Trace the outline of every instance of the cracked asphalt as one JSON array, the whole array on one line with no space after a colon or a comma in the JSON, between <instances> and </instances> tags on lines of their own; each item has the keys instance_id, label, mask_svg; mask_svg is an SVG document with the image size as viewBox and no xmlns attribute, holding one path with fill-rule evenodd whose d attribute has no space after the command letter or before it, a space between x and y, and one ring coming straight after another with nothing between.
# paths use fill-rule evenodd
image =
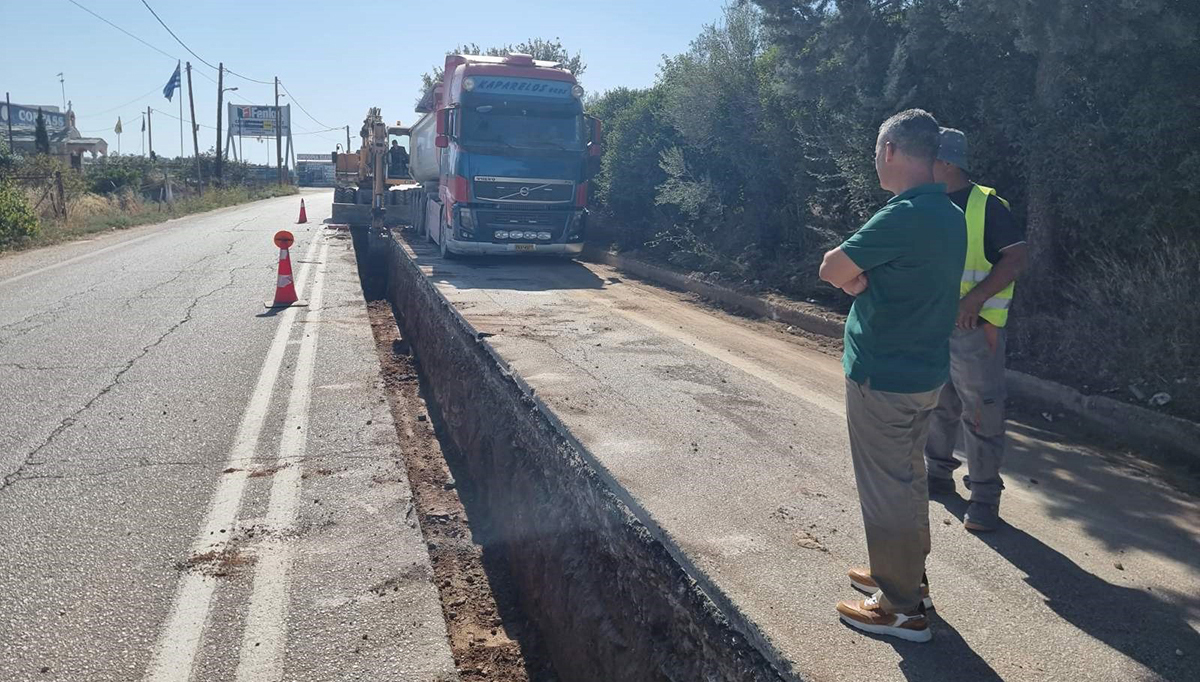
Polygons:
<instances>
[{"instance_id":1,"label":"cracked asphalt","mask_svg":"<svg viewBox=\"0 0 1200 682\"><path fill-rule=\"evenodd\" d=\"M401 513L410 498L405 478L382 489L372 478L394 479L398 454L349 241L325 235L321 220L329 214L328 192L307 191L309 224L296 226L297 197L268 200L0 258L0 614L0 678L7 680L143 680L153 653L170 635L167 624L185 571L202 569L217 588L189 677L207 680L234 680L250 603L256 590L254 556L286 540L290 570L286 623L262 631L285 640L281 648L287 679L373 679L371 669L393 679L454 679L453 667L420 531L405 524ZM230 462L231 447L282 318L264 311L263 302L274 294L277 252L271 238L279 228L294 231L293 268L299 271L315 238L329 243L317 367L311 373L311 398L303 418L308 435L304 453L281 453L280 430L292 419L289 389L310 310L298 309L253 461ZM247 476L236 524L228 528L228 558L249 557L213 568L196 559L195 544L222 477ZM301 505L293 524L275 528L270 521L273 473L290 467L297 475ZM409 576L386 601L369 590L395 573ZM281 457L290 457L288 466L268 468Z\"/></svg>"}]
</instances>

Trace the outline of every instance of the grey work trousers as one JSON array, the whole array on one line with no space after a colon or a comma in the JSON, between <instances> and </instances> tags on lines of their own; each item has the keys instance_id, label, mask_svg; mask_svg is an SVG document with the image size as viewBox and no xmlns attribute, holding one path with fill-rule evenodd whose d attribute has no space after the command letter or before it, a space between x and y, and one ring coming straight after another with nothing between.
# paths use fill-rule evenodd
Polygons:
<instances>
[{"instance_id":1,"label":"grey work trousers","mask_svg":"<svg viewBox=\"0 0 1200 682\"><path fill-rule=\"evenodd\" d=\"M968 467L968 483L971 501L998 505L1004 487L1000 474L1005 446L1005 404L1006 394L1005 361L1006 334L1003 328L990 327L995 334L994 345L988 342L988 331L982 324L973 330L956 329L951 338L951 380L944 387L933 415L925 455L929 476L949 479L961 463L953 454L961 430Z\"/></svg>"},{"instance_id":2,"label":"grey work trousers","mask_svg":"<svg viewBox=\"0 0 1200 682\"><path fill-rule=\"evenodd\" d=\"M930 550L927 479L923 455L930 417L938 399L939 390L910 394L877 391L846 378L846 407L851 453L864 523L871 574L883 593L882 606L888 611L911 612L922 600L921 586L926 556Z\"/></svg>"}]
</instances>

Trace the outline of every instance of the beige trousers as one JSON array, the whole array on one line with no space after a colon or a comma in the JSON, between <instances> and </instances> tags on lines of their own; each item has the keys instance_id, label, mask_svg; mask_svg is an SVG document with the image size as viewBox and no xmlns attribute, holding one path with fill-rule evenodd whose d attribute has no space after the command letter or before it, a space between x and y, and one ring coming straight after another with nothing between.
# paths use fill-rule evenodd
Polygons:
<instances>
[{"instance_id":1,"label":"beige trousers","mask_svg":"<svg viewBox=\"0 0 1200 682\"><path fill-rule=\"evenodd\" d=\"M871 574L883 593L883 607L890 611L909 612L917 608L922 598L920 586L923 578L925 557L930 551L928 492L924 453L932 413L937 404L940 389L920 393L906 394L877 391L846 378L846 408L852 459L865 529Z\"/></svg>"}]
</instances>

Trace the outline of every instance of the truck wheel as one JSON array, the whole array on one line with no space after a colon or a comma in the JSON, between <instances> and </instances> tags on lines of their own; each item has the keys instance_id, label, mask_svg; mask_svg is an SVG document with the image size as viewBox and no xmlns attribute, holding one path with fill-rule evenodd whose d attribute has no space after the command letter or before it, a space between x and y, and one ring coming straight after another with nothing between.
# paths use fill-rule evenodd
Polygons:
<instances>
[{"instance_id":1,"label":"truck wheel","mask_svg":"<svg viewBox=\"0 0 1200 682\"><path fill-rule=\"evenodd\" d=\"M426 206L423 194L418 194L416 198L416 203L413 208L414 216L414 222L419 236L425 236L428 240L428 230L426 222Z\"/></svg>"}]
</instances>

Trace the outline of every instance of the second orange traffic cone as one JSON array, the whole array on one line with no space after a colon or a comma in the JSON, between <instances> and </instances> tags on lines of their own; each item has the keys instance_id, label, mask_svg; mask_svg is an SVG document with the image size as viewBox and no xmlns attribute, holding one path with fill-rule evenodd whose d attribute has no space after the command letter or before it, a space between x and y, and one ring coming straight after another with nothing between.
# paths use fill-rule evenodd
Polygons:
<instances>
[{"instance_id":1,"label":"second orange traffic cone","mask_svg":"<svg viewBox=\"0 0 1200 682\"><path fill-rule=\"evenodd\" d=\"M301 200L301 204L299 216L297 224L302 224L307 222L306 212L303 198Z\"/></svg>"}]
</instances>

